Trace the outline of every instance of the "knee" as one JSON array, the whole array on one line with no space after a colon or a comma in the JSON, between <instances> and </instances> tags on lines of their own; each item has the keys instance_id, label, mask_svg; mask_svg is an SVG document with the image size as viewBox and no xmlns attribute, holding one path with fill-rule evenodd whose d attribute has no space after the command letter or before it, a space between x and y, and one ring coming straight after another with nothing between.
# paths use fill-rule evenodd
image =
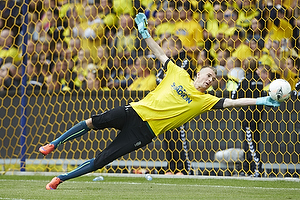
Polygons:
<instances>
[{"instance_id":1,"label":"knee","mask_svg":"<svg viewBox=\"0 0 300 200\"><path fill-rule=\"evenodd\" d=\"M97 168L96 168L94 163L95 159L96 158L92 158L90 161L90 167L92 170L93 171L97 170Z\"/></svg>"},{"instance_id":2,"label":"knee","mask_svg":"<svg viewBox=\"0 0 300 200\"><path fill-rule=\"evenodd\" d=\"M92 118L88 118L90 119L85 120L86 124L89 129L94 129L93 123L92 122Z\"/></svg>"}]
</instances>

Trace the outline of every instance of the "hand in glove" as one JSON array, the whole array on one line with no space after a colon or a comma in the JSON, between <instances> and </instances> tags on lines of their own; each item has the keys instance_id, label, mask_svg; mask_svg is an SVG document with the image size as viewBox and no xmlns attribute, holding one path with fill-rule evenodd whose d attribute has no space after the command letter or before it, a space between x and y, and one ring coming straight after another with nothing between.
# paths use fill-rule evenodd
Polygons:
<instances>
[{"instance_id":1,"label":"hand in glove","mask_svg":"<svg viewBox=\"0 0 300 200\"><path fill-rule=\"evenodd\" d=\"M270 96L265 96L267 97L261 97L257 98L256 105L263 105L275 107L279 107L280 106L280 102L277 101L272 99Z\"/></svg>"},{"instance_id":2,"label":"hand in glove","mask_svg":"<svg viewBox=\"0 0 300 200\"><path fill-rule=\"evenodd\" d=\"M138 27L138 30L140 34L141 34L144 39L151 37L147 29L147 25L148 25L147 19L144 13L138 13L135 18L135 21Z\"/></svg>"}]
</instances>

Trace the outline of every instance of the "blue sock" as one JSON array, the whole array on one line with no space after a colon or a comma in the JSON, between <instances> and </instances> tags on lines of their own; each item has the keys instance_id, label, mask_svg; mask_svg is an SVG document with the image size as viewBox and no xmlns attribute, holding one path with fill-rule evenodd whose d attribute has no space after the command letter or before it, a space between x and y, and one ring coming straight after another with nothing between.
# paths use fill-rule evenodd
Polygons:
<instances>
[{"instance_id":1,"label":"blue sock","mask_svg":"<svg viewBox=\"0 0 300 200\"><path fill-rule=\"evenodd\" d=\"M87 161L82 164L78 167L72 171L71 172L60 175L57 177L61 180L64 181L80 176L94 171L94 158L92 159Z\"/></svg>"},{"instance_id":2,"label":"blue sock","mask_svg":"<svg viewBox=\"0 0 300 200\"><path fill-rule=\"evenodd\" d=\"M91 129L87 126L85 121L82 121L80 122L71 128L58 138L50 143L50 144L54 144L55 148L56 148L61 144L65 143L65 142L81 136L88 132Z\"/></svg>"}]
</instances>

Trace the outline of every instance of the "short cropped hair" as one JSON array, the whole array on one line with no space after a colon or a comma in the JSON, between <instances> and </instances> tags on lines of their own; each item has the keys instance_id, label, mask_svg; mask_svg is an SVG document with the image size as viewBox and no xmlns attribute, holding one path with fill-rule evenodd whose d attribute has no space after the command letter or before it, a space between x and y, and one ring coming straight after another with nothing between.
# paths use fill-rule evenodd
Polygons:
<instances>
[{"instance_id":1,"label":"short cropped hair","mask_svg":"<svg viewBox=\"0 0 300 200\"><path fill-rule=\"evenodd\" d=\"M217 75L217 69L211 66L204 66L199 70L201 71L203 69L208 68L212 70L214 70L212 71L216 74L214 75Z\"/></svg>"}]
</instances>

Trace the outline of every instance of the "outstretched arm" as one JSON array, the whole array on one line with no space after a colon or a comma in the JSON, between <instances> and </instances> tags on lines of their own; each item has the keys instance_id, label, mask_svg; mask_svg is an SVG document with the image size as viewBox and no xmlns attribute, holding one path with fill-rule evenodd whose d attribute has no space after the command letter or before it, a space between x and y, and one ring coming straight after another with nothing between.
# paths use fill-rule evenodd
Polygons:
<instances>
[{"instance_id":1,"label":"outstretched arm","mask_svg":"<svg viewBox=\"0 0 300 200\"><path fill-rule=\"evenodd\" d=\"M169 59L166 55L161 47L154 41L152 37L148 37L150 38L146 38L145 40L150 49L158 60L163 64L161 65L165 65L165 62Z\"/></svg>"},{"instance_id":2,"label":"outstretched arm","mask_svg":"<svg viewBox=\"0 0 300 200\"><path fill-rule=\"evenodd\" d=\"M148 24L146 16L142 13L138 13L135 18L135 21L138 27L138 30L139 32L145 40L150 49L159 61L164 65L167 60L169 59L166 55L163 50L153 39L150 35L147 29L147 24Z\"/></svg>"},{"instance_id":3,"label":"outstretched arm","mask_svg":"<svg viewBox=\"0 0 300 200\"><path fill-rule=\"evenodd\" d=\"M264 105L269 106L276 107L280 106L280 102L278 102L274 100L269 96L265 97L253 98L246 98L234 99L230 99L226 98L224 101L223 106L223 108L234 107L252 106L253 105Z\"/></svg>"}]
</instances>

